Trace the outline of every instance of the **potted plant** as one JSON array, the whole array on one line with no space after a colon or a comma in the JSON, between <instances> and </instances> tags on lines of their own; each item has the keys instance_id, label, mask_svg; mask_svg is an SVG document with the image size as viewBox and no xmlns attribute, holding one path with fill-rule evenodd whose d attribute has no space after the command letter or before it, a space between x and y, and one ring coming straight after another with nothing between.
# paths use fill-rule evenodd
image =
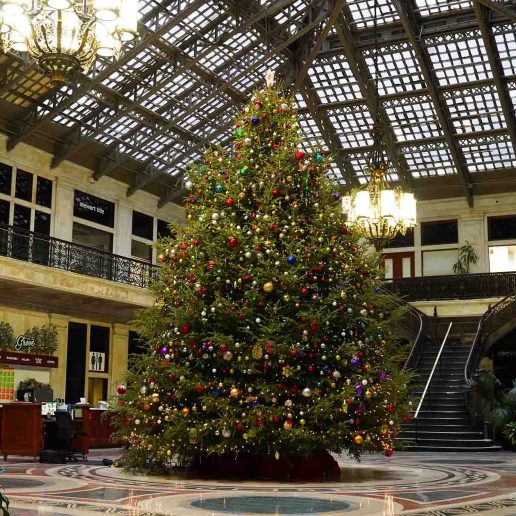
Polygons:
<instances>
[{"instance_id":1,"label":"potted plant","mask_svg":"<svg viewBox=\"0 0 516 516\"><path fill-rule=\"evenodd\" d=\"M26 332L25 335L26 339L35 343L35 345L31 352L47 355L53 355L57 349L58 341L58 334L56 329L54 326L34 327Z\"/></svg>"},{"instance_id":2,"label":"potted plant","mask_svg":"<svg viewBox=\"0 0 516 516\"><path fill-rule=\"evenodd\" d=\"M458 250L458 258L457 262L453 266L453 272L456 274L464 274L470 272L470 266L476 264L478 260L478 255L470 242L466 241Z\"/></svg>"},{"instance_id":3,"label":"potted plant","mask_svg":"<svg viewBox=\"0 0 516 516\"><path fill-rule=\"evenodd\" d=\"M11 349L13 343L14 337L13 328L9 323L5 322L0 322L0 350Z\"/></svg>"}]
</instances>

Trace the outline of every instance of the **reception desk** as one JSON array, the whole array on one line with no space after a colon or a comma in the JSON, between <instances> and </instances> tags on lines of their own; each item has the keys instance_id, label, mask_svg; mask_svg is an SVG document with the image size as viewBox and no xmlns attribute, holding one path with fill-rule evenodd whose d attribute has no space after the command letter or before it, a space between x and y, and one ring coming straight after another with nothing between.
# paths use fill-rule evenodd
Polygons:
<instances>
[{"instance_id":1,"label":"reception desk","mask_svg":"<svg viewBox=\"0 0 516 516\"><path fill-rule=\"evenodd\" d=\"M14 402L16 403L5 403L0 406L0 451L5 461L9 455L19 455L37 458L42 448L52 448L52 441L55 437L56 431L56 420L51 418L41 418L41 403ZM84 456L88 454L90 447L91 421L89 405L75 405L72 412L73 420L72 424L74 435L71 441L71 450Z\"/></svg>"},{"instance_id":2,"label":"reception desk","mask_svg":"<svg viewBox=\"0 0 516 516\"><path fill-rule=\"evenodd\" d=\"M111 435L118 429L114 425L107 411L103 409L91 408L90 411L90 438L89 442L91 448L104 448L121 446L122 444L111 441Z\"/></svg>"}]
</instances>

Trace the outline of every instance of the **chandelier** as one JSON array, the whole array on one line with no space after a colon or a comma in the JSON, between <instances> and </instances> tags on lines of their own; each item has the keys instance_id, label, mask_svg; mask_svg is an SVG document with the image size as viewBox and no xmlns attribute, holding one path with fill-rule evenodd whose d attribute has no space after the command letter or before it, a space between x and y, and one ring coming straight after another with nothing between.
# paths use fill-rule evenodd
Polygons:
<instances>
[{"instance_id":1,"label":"chandelier","mask_svg":"<svg viewBox=\"0 0 516 516\"><path fill-rule=\"evenodd\" d=\"M123 43L132 40L137 34L138 0L2 0L0 4L0 38L1 50L7 52L11 49L22 52L28 52L54 85L60 85L79 71L89 69L97 55L105 57L118 57Z\"/></svg>"},{"instance_id":2,"label":"chandelier","mask_svg":"<svg viewBox=\"0 0 516 516\"><path fill-rule=\"evenodd\" d=\"M386 179L389 165L384 155L383 129L381 124L380 105L378 94L378 58L377 1L375 1L374 12L374 75L371 81L375 98L375 119L371 133L373 140L372 150L368 157L367 164L364 171L365 175L369 176L369 182L362 188L354 189L347 195L342 198L343 211L347 214L347 225L355 232L370 241L378 251L398 234L405 235L408 229L416 226L416 202L413 193L403 191L401 187L390 188Z\"/></svg>"}]
</instances>

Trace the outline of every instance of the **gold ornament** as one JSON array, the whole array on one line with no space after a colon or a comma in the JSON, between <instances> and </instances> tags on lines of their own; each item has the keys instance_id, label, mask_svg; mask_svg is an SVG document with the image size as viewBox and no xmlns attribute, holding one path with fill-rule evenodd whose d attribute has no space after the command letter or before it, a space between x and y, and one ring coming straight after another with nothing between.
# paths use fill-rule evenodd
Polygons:
<instances>
[{"instance_id":1,"label":"gold ornament","mask_svg":"<svg viewBox=\"0 0 516 516\"><path fill-rule=\"evenodd\" d=\"M282 370L282 374L287 378L293 376L294 372L294 368L290 366L284 366Z\"/></svg>"},{"instance_id":2,"label":"gold ornament","mask_svg":"<svg viewBox=\"0 0 516 516\"><path fill-rule=\"evenodd\" d=\"M348 406L345 402L342 407L342 411L345 413L349 412L348 411Z\"/></svg>"},{"instance_id":3,"label":"gold ornament","mask_svg":"<svg viewBox=\"0 0 516 516\"><path fill-rule=\"evenodd\" d=\"M286 421L285 422L283 426L285 430L289 430L292 429L292 421L288 420Z\"/></svg>"},{"instance_id":4,"label":"gold ornament","mask_svg":"<svg viewBox=\"0 0 516 516\"><path fill-rule=\"evenodd\" d=\"M360 435L356 435L354 438L354 440L355 444L360 445L362 444L363 440L362 436Z\"/></svg>"},{"instance_id":5,"label":"gold ornament","mask_svg":"<svg viewBox=\"0 0 516 516\"><path fill-rule=\"evenodd\" d=\"M255 344L252 349L252 355L255 360L257 360L261 358L263 353L262 350L262 348L260 344Z\"/></svg>"},{"instance_id":6,"label":"gold ornament","mask_svg":"<svg viewBox=\"0 0 516 516\"><path fill-rule=\"evenodd\" d=\"M182 410L182 414L185 416L188 416L190 412L190 409L188 407L184 407Z\"/></svg>"},{"instance_id":7,"label":"gold ornament","mask_svg":"<svg viewBox=\"0 0 516 516\"><path fill-rule=\"evenodd\" d=\"M370 390L366 390L365 395L367 399L368 397L368 399L372 397L373 395L373 394Z\"/></svg>"},{"instance_id":8,"label":"gold ornament","mask_svg":"<svg viewBox=\"0 0 516 516\"><path fill-rule=\"evenodd\" d=\"M152 396L152 401L156 403L157 402L159 401L159 393L153 393Z\"/></svg>"},{"instance_id":9,"label":"gold ornament","mask_svg":"<svg viewBox=\"0 0 516 516\"><path fill-rule=\"evenodd\" d=\"M267 293L269 293L273 291L274 289L274 283L272 282L268 282L263 285L263 290Z\"/></svg>"},{"instance_id":10,"label":"gold ornament","mask_svg":"<svg viewBox=\"0 0 516 516\"><path fill-rule=\"evenodd\" d=\"M230 391L230 396L234 398L238 397L239 392L237 388L236 387L232 387Z\"/></svg>"},{"instance_id":11,"label":"gold ornament","mask_svg":"<svg viewBox=\"0 0 516 516\"><path fill-rule=\"evenodd\" d=\"M299 422L301 426L304 426L305 424L305 420L303 419L302 418Z\"/></svg>"}]
</instances>

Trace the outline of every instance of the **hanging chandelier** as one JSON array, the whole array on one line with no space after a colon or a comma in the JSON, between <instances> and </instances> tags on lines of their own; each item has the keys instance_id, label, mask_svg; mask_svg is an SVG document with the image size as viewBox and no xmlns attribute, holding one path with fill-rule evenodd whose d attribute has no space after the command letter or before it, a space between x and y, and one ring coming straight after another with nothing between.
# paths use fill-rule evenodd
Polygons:
<instances>
[{"instance_id":1,"label":"hanging chandelier","mask_svg":"<svg viewBox=\"0 0 516 516\"><path fill-rule=\"evenodd\" d=\"M374 76L370 82L373 86L375 109L373 128L371 132L373 144L364 172L369 178L369 182L362 188L354 189L347 195L342 198L343 211L347 214L347 225L355 232L368 240L379 250L383 247L398 234L405 235L408 229L416 226L416 202L413 193L403 191L401 187L390 188L387 183L386 176L389 168L389 164L384 155L384 137L380 113L380 103L378 91L378 35L377 20L378 2L374 2Z\"/></svg>"},{"instance_id":2,"label":"hanging chandelier","mask_svg":"<svg viewBox=\"0 0 516 516\"><path fill-rule=\"evenodd\" d=\"M132 40L137 34L138 0L2 0L0 4L0 38L1 50L7 52L11 49L23 52L28 52L54 85L60 85L79 71L89 69L97 56L110 57L118 57L123 43Z\"/></svg>"}]
</instances>

